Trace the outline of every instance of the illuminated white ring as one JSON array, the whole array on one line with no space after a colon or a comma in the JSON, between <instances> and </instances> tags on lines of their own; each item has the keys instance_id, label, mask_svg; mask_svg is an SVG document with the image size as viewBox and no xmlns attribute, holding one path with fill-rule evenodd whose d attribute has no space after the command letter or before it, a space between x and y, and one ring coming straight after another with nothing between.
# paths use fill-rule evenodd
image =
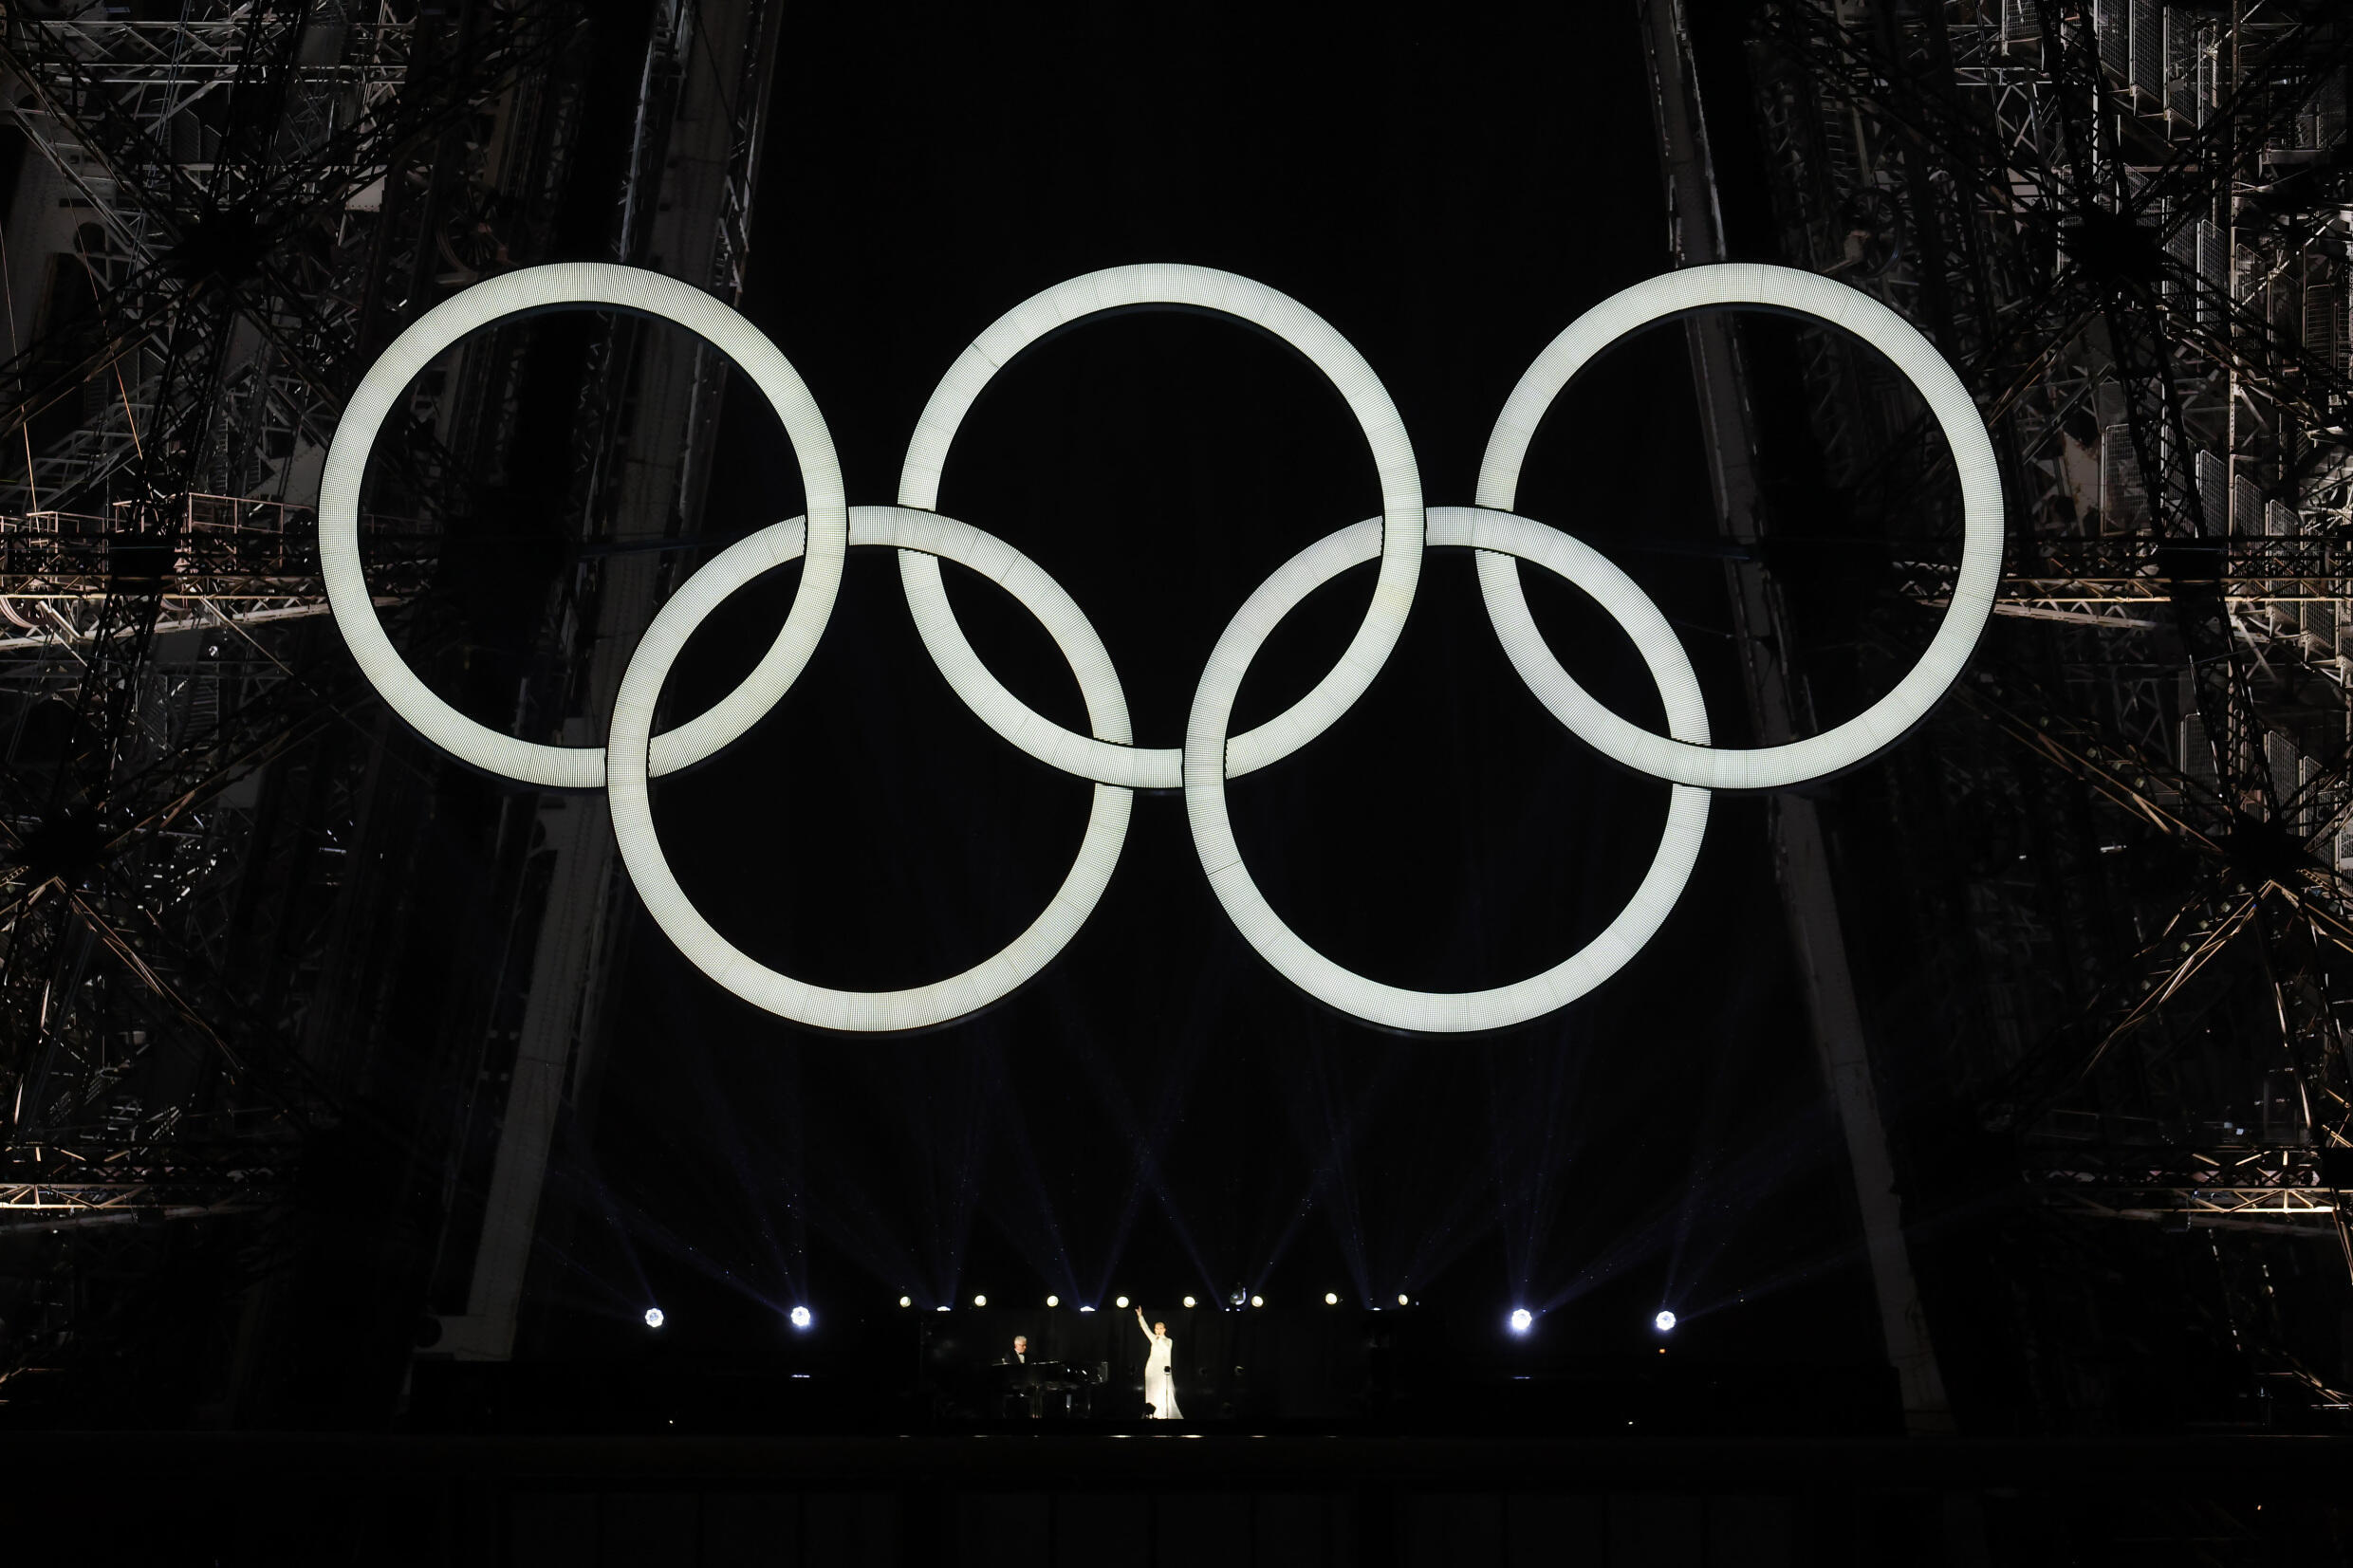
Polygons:
<instances>
[{"instance_id":1,"label":"illuminated white ring","mask_svg":"<svg viewBox=\"0 0 2353 1568\"><path fill-rule=\"evenodd\" d=\"M1583 996L1615 973L1647 943L1680 897L1699 853L1708 811L1708 791L1679 784L1672 789L1659 851L1625 908L1580 951L1536 976L1479 992L1435 993L1386 986L1342 968L1304 941L1276 914L1251 879L1232 829L1220 766L1232 703L1250 662L1282 618L1317 586L1376 554L1378 524L1368 521L1328 536L1289 560L1254 592L1221 636L1196 689L1184 747L1184 796L1195 844L1212 887L1240 933L1285 978L1336 1009L1391 1028L1436 1034L1499 1029L1545 1015ZM1670 730L1677 739L1704 746L1709 733L1704 705L1694 670L1656 605L1608 560L1557 529L1509 513L1482 508L1431 507L1427 516L1432 545L1464 545L1530 561L1567 579L1594 598L1632 637L1660 692ZM1545 647L1522 603L1521 623L1499 621L1505 646L1525 678L1530 673L1529 650Z\"/></svg>"},{"instance_id":2,"label":"illuminated white ring","mask_svg":"<svg viewBox=\"0 0 2353 1568\"><path fill-rule=\"evenodd\" d=\"M613 829L626 868L644 906L679 951L718 985L757 1007L811 1026L854 1033L928 1028L968 1015L1008 995L1053 960L1092 913L1116 865L1127 831L1133 797L1127 789L1098 784L1075 863L1045 911L1003 950L963 973L924 986L886 993L836 990L795 980L743 954L715 931L689 900L667 863L652 819L646 761L656 702L678 652L704 618L736 589L801 554L804 525L798 518L765 529L721 552L679 587L656 616L624 672L610 725L606 783ZM1097 635L1070 596L1018 551L975 528L929 512L888 507L857 507L849 512L848 543L919 551L956 562L997 581L1037 618L1069 659L1094 729L1122 744L1129 734L1123 694Z\"/></svg>"},{"instance_id":3,"label":"illuminated white ring","mask_svg":"<svg viewBox=\"0 0 2353 1568\"><path fill-rule=\"evenodd\" d=\"M1585 744L1637 771L1682 784L1726 789L1774 789L1836 773L1869 759L1922 720L1958 677L1991 613L2000 574L2004 523L2001 481L1992 445L1973 397L1948 363L1916 329L1870 297L1827 278L1763 264L1726 264L1670 272L1626 288L1578 318L1539 355L1508 399L1488 443L1475 497L1481 507L1511 508L1529 442L1563 387L1600 352L1643 325L1678 313L1718 306L1758 305L1802 314L1846 329L1884 355L1918 389L1951 446L1962 490L1964 528L1960 571L1948 607L1929 646L1914 668L1870 709L1823 733L1784 745L1753 749L1716 748L1652 733L1618 716L1590 696L1552 662L1542 682L1529 680L1541 700ZM1517 570L1510 561L1486 555L1478 563L1482 591L1501 634L1506 618L1528 618ZM1674 638L1661 621L1650 635ZM1603 603L1625 624L1618 604Z\"/></svg>"},{"instance_id":4,"label":"illuminated white ring","mask_svg":"<svg viewBox=\"0 0 2353 1568\"><path fill-rule=\"evenodd\" d=\"M903 507L936 509L943 468L957 431L980 393L1002 367L1047 333L1103 311L1159 304L1197 307L1254 324L1295 349L1329 379L1356 417L1371 452L1381 490L1380 568L1368 611L1339 663L1292 708L1231 743L1227 776L1239 776L1285 757L1317 737L1356 701L1389 656L1402 630L1417 584L1425 526L1422 494L1410 437L1391 398L1360 352L1322 318L1287 295L1235 273L1192 266L1154 264L1116 267L1078 277L1044 291L1008 312L978 337L942 378L915 429L902 469L899 499ZM907 552L900 557L902 586L926 648L951 686L982 721L1014 747L1062 771L1127 787L1174 789L1182 783L1182 756L1177 748L1139 748L1099 736L1081 736L1035 712L1003 686L972 649L947 598L935 557Z\"/></svg>"},{"instance_id":5,"label":"illuminated white ring","mask_svg":"<svg viewBox=\"0 0 2353 1568\"><path fill-rule=\"evenodd\" d=\"M571 306L607 306L675 323L712 343L762 392L785 428L801 471L814 540L790 610L773 645L740 686L705 713L653 741L650 763L657 776L689 766L727 746L774 705L805 667L832 612L846 545L848 510L843 475L825 421L800 377L771 342L739 314L686 284L639 268L598 263L565 263L524 268L479 283L430 310L398 336L361 379L342 417L323 470L318 524L322 569L333 616L363 675L398 715L435 746L487 773L547 788L593 788L605 780L603 749L534 744L501 733L459 713L417 678L387 638L371 601L360 557L358 510L365 465L381 423L410 383L438 354L471 332L515 314Z\"/></svg>"}]
</instances>

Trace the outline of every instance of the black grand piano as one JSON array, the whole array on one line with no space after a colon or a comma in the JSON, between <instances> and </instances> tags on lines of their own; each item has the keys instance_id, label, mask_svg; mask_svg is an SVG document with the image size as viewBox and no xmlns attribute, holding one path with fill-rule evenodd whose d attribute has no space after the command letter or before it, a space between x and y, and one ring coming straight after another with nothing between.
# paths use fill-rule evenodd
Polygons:
<instances>
[{"instance_id":1,"label":"black grand piano","mask_svg":"<svg viewBox=\"0 0 2353 1568\"><path fill-rule=\"evenodd\" d=\"M1095 1391L1107 1379L1108 1366L1060 1361L1032 1356L1026 1362L1003 1361L991 1367L994 1412L1003 1419L1084 1418L1090 1414Z\"/></svg>"}]
</instances>

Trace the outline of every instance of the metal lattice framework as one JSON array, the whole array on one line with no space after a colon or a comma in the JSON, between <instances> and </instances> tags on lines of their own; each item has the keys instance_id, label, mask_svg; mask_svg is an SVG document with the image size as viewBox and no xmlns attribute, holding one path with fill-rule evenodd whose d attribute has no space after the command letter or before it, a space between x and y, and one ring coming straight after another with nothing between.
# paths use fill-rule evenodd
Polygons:
<instances>
[{"instance_id":1,"label":"metal lattice framework","mask_svg":"<svg viewBox=\"0 0 2353 1568\"><path fill-rule=\"evenodd\" d=\"M0 103L28 139L25 178L72 227L12 232L12 284L43 246L58 263L43 297L11 287L12 356L0 370L0 721L9 738L0 767L0 1228L258 1214L282 1202L304 1137L341 1117L350 1066L319 1042L354 1005L346 891L385 776L407 777L361 688L329 653L309 509L324 436L363 356L443 289L543 243L579 96L556 63L577 25L564 5L527 2L352 13L338 5L201 5L173 23L141 23L96 6L10 7L0 20ZM386 498L417 518L370 517L368 531L390 613L421 658L449 642L452 618L430 595L447 521L464 514L512 397L512 354L492 346L458 360L388 448ZM11 1312L2 1377L75 1343L101 1356L135 1266L65 1262ZM139 1226L142 1259L181 1245Z\"/></svg>"},{"instance_id":2,"label":"metal lattice framework","mask_svg":"<svg viewBox=\"0 0 2353 1568\"><path fill-rule=\"evenodd\" d=\"M2353 1145L2353 1084L2344 1051L2353 980L2353 884L2347 883L2349 681L2342 641L2353 514L2344 108L2353 28L2330 8L2254 4L2228 13L2110 1L1828 5L1787 0L1762 12L1751 56L1786 257L1874 291L1919 324L1960 368L1992 418L2013 511L1996 636L1958 694L1967 741L1897 773L1890 804L1912 821L2010 836L2021 853L1956 858L1924 881L1938 933L1919 1005L1936 1019L1937 1067L2018 1138L2030 1187L2067 1213L2133 1217L2265 1214L2261 1226L2353 1250L2319 1153ZM1924 516L1926 527L1894 545L1881 585L1893 604L1943 604L1943 457L1885 368L1830 334L1798 333L1796 348L1826 484L1860 515ZM1900 667L1919 635L1897 610L1866 657ZM2181 858L2191 878L2132 878L2129 858ZM2282 1339L2254 1335L2258 1359L2296 1362ZM2230 1148L2250 1126L2264 1147Z\"/></svg>"},{"instance_id":3,"label":"metal lattice framework","mask_svg":"<svg viewBox=\"0 0 2353 1568\"><path fill-rule=\"evenodd\" d=\"M324 613L312 509L234 497L191 494L174 532L156 635L218 629L236 638L248 628ZM119 507L114 515L46 512L0 520L0 615L11 631L0 636L0 653L89 641L115 574L116 541L129 531ZM398 603L423 592L439 551L440 528L401 520L371 518L365 535L383 603Z\"/></svg>"},{"instance_id":4,"label":"metal lattice framework","mask_svg":"<svg viewBox=\"0 0 2353 1568\"><path fill-rule=\"evenodd\" d=\"M341 1126L438 1175L449 1229L418 1269L451 1273L475 1224L485 1238L472 1293L504 1301L510 1335L557 1096L522 1086L587 1035L617 914L602 903L611 856L592 815L528 797L463 803L481 834L489 883L471 939L491 961L413 1042L385 1036L420 920L405 871L448 792L364 689L325 621L313 512L322 461L348 388L400 328L454 288L545 258L582 177L619 194L612 258L663 256L691 282L731 300L741 291L779 8L663 0L635 38L561 0L195 5L167 23L69 1L0 13L0 109L25 136L37 221L9 229L0 434L0 1384L20 1371L100 1367L141 1320L130 1301L180 1249L238 1235L238 1269L284 1259L288 1188L317 1133ZM448 587L501 551L547 582L547 600L502 636L496 674L524 731L566 737L612 697L606 656L641 628L700 503L727 367L706 345L680 366L645 353L645 324L621 318L590 331L567 444L572 525L508 524L527 375L524 327L477 334L421 375L383 431L361 529L379 614L420 667L479 646ZM635 122L618 170L581 151L589 87L617 48L644 50ZM361 1085L422 1047L439 1075L387 1101ZM27 1264L17 1239L55 1234Z\"/></svg>"}]
</instances>

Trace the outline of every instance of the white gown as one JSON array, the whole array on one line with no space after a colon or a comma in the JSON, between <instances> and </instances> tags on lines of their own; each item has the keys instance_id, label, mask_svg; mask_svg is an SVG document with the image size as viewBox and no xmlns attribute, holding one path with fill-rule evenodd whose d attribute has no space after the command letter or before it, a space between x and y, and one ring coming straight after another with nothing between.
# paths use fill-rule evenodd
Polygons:
<instances>
[{"instance_id":1,"label":"white gown","mask_svg":"<svg viewBox=\"0 0 2353 1568\"><path fill-rule=\"evenodd\" d=\"M1181 1419L1181 1411L1177 1406L1173 1378L1173 1340L1165 1337L1154 1336L1147 1330L1152 1345L1144 1374L1145 1401L1152 1408L1148 1418Z\"/></svg>"}]
</instances>

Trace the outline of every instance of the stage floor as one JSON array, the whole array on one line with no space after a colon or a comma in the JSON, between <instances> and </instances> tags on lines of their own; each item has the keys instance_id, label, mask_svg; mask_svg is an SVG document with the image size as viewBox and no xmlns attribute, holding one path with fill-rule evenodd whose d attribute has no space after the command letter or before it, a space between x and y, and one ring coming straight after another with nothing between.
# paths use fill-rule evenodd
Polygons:
<instances>
[{"instance_id":1,"label":"stage floor","mask_svg":"<svg viewBox=\"0 0 2353 1568\"><path fill-rule=\"evenodd\" d=\"M414 1436L312 1433L0 1433L0 1488L12 1520L73 1521L73 1540L104 1561L535 1565L738 1563L855 1565L1302 1563L1401 1568L1476 1563L1795 1564L2340 1562L2353 1535L2353 1438L2234 1435L2136 1440L1573 1440L1310 1436L1189 1430L1180 1423L1112 1432L1052 1430L896 1437Z\"/></svg>"}]
</instances>

